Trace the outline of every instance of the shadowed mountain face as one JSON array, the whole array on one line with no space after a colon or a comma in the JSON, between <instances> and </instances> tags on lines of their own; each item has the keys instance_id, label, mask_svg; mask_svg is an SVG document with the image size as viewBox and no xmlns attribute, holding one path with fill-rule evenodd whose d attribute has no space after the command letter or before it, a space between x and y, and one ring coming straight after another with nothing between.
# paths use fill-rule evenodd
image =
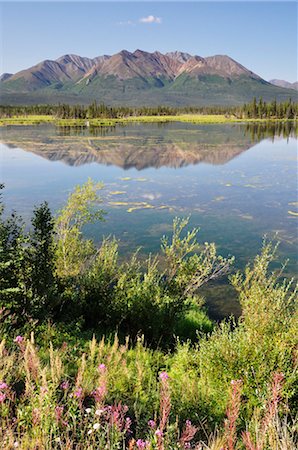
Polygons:
<instances>
[{"instance_id":1,"label":"shadowed mountain face","mask_svg":"<svg viewBox=\"0 0 298 450\"><path fill-rule=\"evenodd\" d=\"M255 135L245 131L244 127L214 127L211 134L209 127L182 127L177 133L177 124L160 130L156 127L144 126L136 126L105 130L97 130L101 135L92 135L89 130L56 129L51 126L40 127L40 133L30 127L23 128L21 133L16 129L4 129L2 133L1 142L9 147L16 147L35 154L50 161L60 161L70 166L79 166L93 163L116 166L125 169L135 168L141 170L152 167L157 169L162 167L177 168L204 163L215 165L221 165L226 163L250 148L255 144Z\"/></svg>"},{"instance_id":2,"label":"shadowed mountain face","mask_svg":"<svg viewBox=\"0 0 298 450\"><path fill-rule=\"evenodd\" d=\"M48 60L43 61L32 67L21 71L13 75L9 74L3 74L0 81L1 103L36 103L41 102L56 103L60 101L88 103L95 99L111 104L144 105L168 104L172 105L203 104L236 104L251 100L254 96L258 97L262 96L266 100L276 99L283 100L295 95L292 90L270 84L227 55L218 55L204 58L199 56L181 52L174 52L163 54L157 51L152 53L138 50L132 53L124 50L112 56L104 55L92 59L75 55L65 55L54 61Z\"/></svg>"}]
</instances>

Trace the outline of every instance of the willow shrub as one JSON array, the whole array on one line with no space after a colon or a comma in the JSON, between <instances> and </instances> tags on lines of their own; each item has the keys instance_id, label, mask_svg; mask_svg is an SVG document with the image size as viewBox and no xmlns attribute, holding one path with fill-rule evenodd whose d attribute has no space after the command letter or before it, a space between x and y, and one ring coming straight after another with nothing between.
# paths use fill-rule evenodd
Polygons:
<instances>
[{"instance_id":1,"label":"willow shrub","mask_svg":"<svg viewBox=\"0 0 298 450\"><path fill-rule=\"evenodd\" d=\"M212 334L208 339L203 339L200 344L200 377L209 398L216 402L222 409L226 401L225 393L227 384L233 379L241 379L243 383L243 391L245 398L246 417L250 415L254 407L261 407L271 374L278 371L283 373L286 381L284 387L289 404L295 409L295 399L297 399L298 374L297 370L298 358L297 350L298 338L297 288L292 281L281 280L281 273L270 272L269 266L275 256L275 250L270 243L265 242L261 254L256 257L252 266L248 265L245 270L244 274L238 273L230 279L238 294L242 309L242 316L237 324L230 322L222 323Z\"/></svg>"},{"instance_id":2,"label":"willow shrub","mask_svg":"<svg viewBox=\"0 0 298 450\"><path fill-rule=\"evenodd\" d=\"M197 240L197 228L187 232L188 219L175 219L173 223L173 233L171 238L163 237L161 243L161 252L157 255L149 255L145 262L136 253L124 262L118 261L118 245L115 239L105 239L99 248L95 248L93 242L84 238L82 229L85 224L98 219L102 219L103 211L97 209L100 201L96 191L102 186L89 180L85 185L76 187L75 191L69 196L66 206L61 210L56 219L56 270L60 283L64 288L59 316L63 320L81 320L83 328L113 332L117 329L121 335L129 335L134 338L142 333L151 345L166 345L173 344L175 335L180 333L183 338L196 338L196 331L210 331L212 325L202 308L202 300L198 293L199 288L210 280L220 277L229 271L234 258L224 258L217 254L215 243L199 244Z\"/></svg>"}]
</instances>

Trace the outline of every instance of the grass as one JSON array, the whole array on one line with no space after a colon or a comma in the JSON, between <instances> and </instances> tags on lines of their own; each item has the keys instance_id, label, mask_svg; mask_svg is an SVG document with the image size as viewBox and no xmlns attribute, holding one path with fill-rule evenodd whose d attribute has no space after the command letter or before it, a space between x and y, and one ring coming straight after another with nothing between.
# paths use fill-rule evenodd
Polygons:
<instances>
[{"instance_id":1,"label":"grass","mask_svg":"<svg viewBox=\"0 0 298 450\"><path fill-rule=\"evenodd\" d=\"M0 121L0 126L19 125L37 125L43 123L52 123L56 120L53 116L45 115L31 115L29 116L15 116L8 118L1 118Z\"/></svg>"},{"instance_id":2,"label":"grass","mask_svg":"<svg viewBox=\"0 0 298 450\"><path fill-rule=\"evenodd\" d=\"M117 124L140 123L156 123L179 122L198 124L213 124L236 123L273 122L284 122L286 119L238 119L234 117L227 117L224 115L212 115L190 114L185 114L183 115L148 116L134 116L111 119L113 118L81 119L58 119L53 116L43 115L17 116L0 119L0 126L23 125L37 125L43 123L52 123L57 126L86 126L88 121L90 126L98 127L109 126L114 126Z\"/></svg>"},{"instance_id":3,"label":"grass","mask_svg":"<svg viewBox=\"0 0 298 450\"><path fill-rule=\"evenodd\" d=\"M39 348L34 342L34 334L29 340L18 335L10 345L4 341L0 342L0 448L7 449L19 448L23 450L59 449L80 450L110 449L182 450L192 448L210 450L260 450L271 449L295 450L294 429L279 418L282 394L285 382L283 373L275 372L269 381L261 412L254 409L255 416L239 429L245 404L242 380L236 379L229 382L226 387L226 418L212 434L206 425L207 416L199 386L199 371L194 372L194 358L189 359L190 353L197 354L197 349L190 350L188 346L178 348L174 356L147 349L141 339L133 349L128 342L120 344L117 337L109 342L103 339L99 342L94 339L82 345L72 346L65 343L58 347L52 346ZM185 414L197 412L191 422L189 414L183 417L183 408Z\"/></svg>"}]
</instances>

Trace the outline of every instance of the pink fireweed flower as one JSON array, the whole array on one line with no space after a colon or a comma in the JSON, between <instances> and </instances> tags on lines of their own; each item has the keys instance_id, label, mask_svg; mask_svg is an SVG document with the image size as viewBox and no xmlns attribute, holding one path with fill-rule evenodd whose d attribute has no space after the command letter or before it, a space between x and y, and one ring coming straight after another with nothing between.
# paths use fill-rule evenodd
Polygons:
<instances>
[{"instance_id":1,"label":"pink fireweed flower","mask_svg":"<svg viewBox=\"0 0 298 450\"><path fill-rule=\"evenodd\" d=\"M98 371L103 373L104 372L106 371L106 365L102 363L100 365L99 363L98 370Z\"/></svg>"},{"instance_id":2,"label":"pink fireweed flower","mask_svg":"<svg viewBox=\"0 0 298 450\"><path fill-rule=\"evenodd\" d=\"M125 431L129 433L130 432L130 428L132 423L132 421L130 417L127 417L125 420L125 425L124 427Z\"/></svg>"},{"instance_id":3,"label":"pink fireweed flower","mask_svg":"<svg viewBox=\"0 0 298 450\"><path fill-rule=\"evenodd\" d=\"M32 423L33 425L37 425L40 421L40 412L39 408L34 408L32 412Z\"/></svg>"},{"instance_id":4,"label":"pink fireweed flower","mask_svg":"<svg viewBox=\"0 0 298 450\"><path fill-rule=\"evenodd\" d=\"M190 420L186 420L185 425L185 427L182 433L180 440L181 447L185 449L190 448L191 448L190 440L191 442L198 430L198 428L192 425L191 421Z\"/></svg>"},{"instance_id":5,"label":"pink fireweed flower","mask_svg":"<svg viewBox=\"0 0 298 450\"><path fill-rule=\"evenodd\" d=\"M163 436L163 432L161 430L157 429L155 433L156 436L161 437Z\"/></svg>"},{"instance_id":6,"label":"pink fireweed flower","mask_svg":"<svg viewBox=\"0 0 298 450\"><path fill-rule=\"evenodd\" d=\"M19 335L14 339L15 344L16 343L19 344L23 342L24 341L24 337Z\"/></svg>"},{"instance_id":7,"label":"pink fireweed flower","mask_svg":"<svg viewBox=\"0 0 298 450\"><path fill-rule=\"evenodd\" d=\"M242 380L240 379L236 380L232 380L231 383L232 387L233 385L237 385L236 386L241 384L242 382Z\"/></svg>"},{"instance_id":8,"label":"pink fireweed flower","mask_svg":"<svg viewBox=\"0 0 298 450\"><path fill-rule=\"evenodd\" d=\"M143 441L142 439L138 439L136 443L137 448L142 449L146 449L148 447L149 443L148 441Z\"/></svg>"},{"instance_id":9,"label":"pink fireweed flower","mask_svg":"<svg viewBox=\"0 0 298 450\"><path fill-rule=\"evenodd\" d=\"M64 410L64 406L56 406L55 409L55 417L57 422L60 422L62 418L62 415Z\"/></svg>"},{"instance_id":10,"label":"pink fireweed flower","mask_svg":"<svg viewBox=\"0 0 298 450\"><path fill-rule=\"evenodd\" d=\"M8 385L4 382L0 382L0 390L3 390L8 389Z\"/></svg>"},{"instance_id":11,"label":"pink fireweed flower","mask_svg":"<svg viewBox=\"0 0 298 450\"><path fill-rule=\"evenodd\" d=\"M79 399L82 395L83 389L80 387L78 387L75 391L73 395L77 398Z\"/></svg>"},{"instance_id":12,"label":"pink fireweed flower","mask_svg":"<svg viewBox=\"0 0 298 450\"><path fill-rule=\"evenodd\" d=\"M148 426L152 429L155 429L156 427L156 422L154 420L150 419L148 422Z\"/></svg>"},{"instance_id":13,"label":"pink fireweed flower","mask_svg":"<svg viewBox=\"0 0 298 450\"><path fill-rule=\"evenodd\" d=\"M107 388L105 383L103 383L103 384L93 391L92 394L95 399L95 400L97 403L101 403L103 400L107 392Z\"/></svg>"},{"instance_id":14,"label":"pink fireweed flower","mask_svg":"<svg viewBox=\"0 0 298 450\"><path fill-rule=\"evenodd\" d=\"M160 373L159 378L163 381L167 380L168 378L169 380L169 376L167 372L164 371Z\"/></svg>"},{"instance_id":15,"label":"pink fireweed flower","mask_svg":"<svg viewBox=\"0 0 298 450\"><path fill-rule=\"evenodd\" d=\"M1 393L0 391L0 404L4 402L6 398L6 394L5 393Z\"/></svg>"},{"instance_id":16,"label":"pink fireweed flower","mask_svg":"<svg viewBox=\"0 0 298 450\"><path fill-rule=\"evenodd\" d=\"M67 390L69 387L69 383L66 379L66 381L64 381L60 384L60 388L64 390Z\"/></svg>"}]
</instances>

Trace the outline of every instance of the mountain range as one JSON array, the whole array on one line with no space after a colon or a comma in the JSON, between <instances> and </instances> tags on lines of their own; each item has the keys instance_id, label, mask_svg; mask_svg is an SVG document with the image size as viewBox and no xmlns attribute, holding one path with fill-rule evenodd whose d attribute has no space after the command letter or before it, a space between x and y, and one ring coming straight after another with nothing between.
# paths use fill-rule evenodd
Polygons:
<instances>
[{"instance_id":1,"label":"mountain range","mask_svg":"<svg viewBox=\"0 0 298 450\"><path fill-rule=\"evenodd\" d=\"M87 104L94 100L111 104L134 106L163 104L172 106L220 104L240 104L262 96L264 100L285 100L291 98L297 101L297 93L292 86L276 85L265 80L228 56L222 55L203 57L178 51L163 54L157 51L152 53L140 50L134 52L122 51L113 55L103 55L92 59L75 55L65 55L55 60L45 60L32 67L13 74L3 73L0 78L0 100L2 104L25 104L66 102Z\"/></svg>"},{"instance_id":2,"label":"mountain range","mask_svg":"<svg viewBox=\"0 0 298 450\"><path fill-rule=\"evenodd\" d=\"M293 89L298 90L298 81L297 81L293 83L283 80L277 79L273 79L269 81L272 84L280 87Z\"/></svg>"}]
</instances>

